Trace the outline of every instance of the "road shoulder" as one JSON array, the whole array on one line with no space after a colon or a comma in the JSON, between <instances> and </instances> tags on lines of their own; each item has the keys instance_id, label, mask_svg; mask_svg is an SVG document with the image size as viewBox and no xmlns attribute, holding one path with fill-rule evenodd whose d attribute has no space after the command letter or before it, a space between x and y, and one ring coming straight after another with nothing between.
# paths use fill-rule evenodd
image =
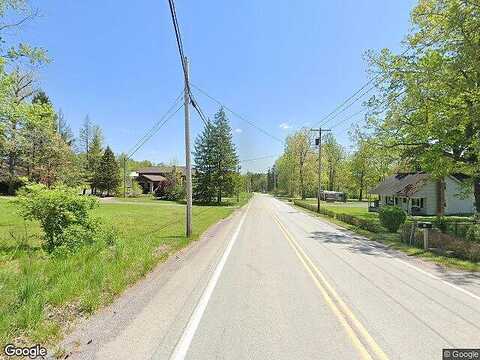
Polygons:
<instances>
[{"instance_id":1,"label":"road shoulder","mask_svg":"<svg viewBox=\"0 0 480 360\"><path fill-rule=\"evenodd\" d=\"M133 285L111 304L87 319L82 319L75 324L70 332L59 345L55 353L63 358L76 359L90 359L94 358L109 359L126 359L150 357L158 350L159 344L171 342L177 337L171 324L183 322L179 318L190 312L199 297L219 254L223 251L230 234L246 209L245 205L226 218L211 226L199 239L177 253L170 256L167 261L159 265L143 279ZM128 339L129 347L125 349L126 339ZM169 348L176 344L164 344ZM148 337L143 335L149 333Z\"/></svg>"}]
</instances>

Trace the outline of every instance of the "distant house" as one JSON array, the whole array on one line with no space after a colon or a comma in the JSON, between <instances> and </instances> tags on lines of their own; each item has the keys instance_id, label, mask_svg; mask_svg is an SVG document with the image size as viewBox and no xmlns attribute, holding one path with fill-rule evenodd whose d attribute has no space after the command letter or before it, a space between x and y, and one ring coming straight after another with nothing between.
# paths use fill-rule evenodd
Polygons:
<instances>
[{"instance_id":1,"label":"distant house","mask_svg":"<svg viewBox=\"0 0 480 360\"><path fill-rule=\"evenodd\" d=\"M186 171L185 166L154 166L156 167L151 167L139 169L137 171L130 174L140 185L145 193L155 193L158 189L167 184L169 176L173 176L180 181L182 185L186 177Z\"/></svg>"},{"instance_id":2,"label":"distant house","mask_svg":"<svg viewBox=\"0 0 480 360\"><path fill-rule=\"evenodd\" d=\"M440 180L434 179L431 175L424 172L417 172L413 173L399 173L388 177L369 192L380 196L373 206L368 207L370 211L378 211L380 207L387 205L395 205L401 207L408 213L414 215L442 215L469 214L474 212L474 203L473 184L470 190L463 182L468 178L462 174L454 174L447 176Z\"/></svg>"},{"instance_id":3,"label":"distant house","mask_svg":"<svg viewBox=\"0 0 480 360\"><path fill-rule=\"evenodd\" d=\"M344 192L330 191L323 190L321 191L320 192L320 199L324 201L331 202L339 201L340 202L346 202L346 195Z\"/></svg>"}]
</instances>

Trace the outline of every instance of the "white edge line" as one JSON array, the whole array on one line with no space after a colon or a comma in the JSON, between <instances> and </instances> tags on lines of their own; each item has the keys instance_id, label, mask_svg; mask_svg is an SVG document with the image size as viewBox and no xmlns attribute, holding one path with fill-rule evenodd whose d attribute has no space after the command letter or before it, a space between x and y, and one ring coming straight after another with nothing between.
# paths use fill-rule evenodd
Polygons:
<instances>
[{"instance_id":1,"label":"white edge line","mask_svg":"<svg viewBox=\"0 0 480 360\"><path fill-rule=\"evenodd\" d=\"M387 256L398 261L399 262L431 278L436 280L473 298L480 301L480 296L477 295L463 288L443 279L442 278L420 268L396 257L387 254ZM352 238L353 239L358 240L358 237L352 236L328 224L328 220L321 219L320 221L327 225L331 230L332 232L339 233L343 235L348 238ZM364 244L377 250L378 250L378 247L368 243ZM362 240L366 242L371 240L366 239Z\"/></svg>"},{"instance_id":2,"label":"white edge line","mask_svg":"<svg viewBox=\"0 0 480 360\"><path fill-rule=\"evenodd\" d=\"M461 287L454 284L426 271L415 266L403 260L397 259L396 260L413 269L423 274L441 282L448 286L449 286L465 294L470 296L475 299L480 301L480 296L476 295L473 293Z\"/></svg>"},{"instance_id":3,"label":"white edge line","mask_svg":"<svg viewBox=\"0 0 480 360\"><path fill-rule=\"evenodd\" d=\"M191 343L207 306L212 294L219 279L228 257L237 239L249 209L250 205L248 205L230 241L214 271L214 272L207 285L189 320L186 327L169 360L183 360L188 352Z\"/></svg>"}]
</instances>

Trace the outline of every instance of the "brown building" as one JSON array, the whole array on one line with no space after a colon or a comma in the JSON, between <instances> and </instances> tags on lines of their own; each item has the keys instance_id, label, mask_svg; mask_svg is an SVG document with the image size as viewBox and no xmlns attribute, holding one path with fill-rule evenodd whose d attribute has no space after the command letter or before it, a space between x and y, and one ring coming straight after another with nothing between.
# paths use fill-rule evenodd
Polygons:
<instances>
[{"instance_id":1,"label":"brown building","mask_svg":"<svg viewBox=\"0 0 480 360\"><path fill-rule=\"evenodd\" d=\"M186 176L186 170L185 166L156 166L152 167L144 168L138 170L134 173L132 177L139 183L145 193L154 193L160 188L164 186L168 183L168 179L176 179L181 185L184 183Z\"/></svg>"}]
</instances>

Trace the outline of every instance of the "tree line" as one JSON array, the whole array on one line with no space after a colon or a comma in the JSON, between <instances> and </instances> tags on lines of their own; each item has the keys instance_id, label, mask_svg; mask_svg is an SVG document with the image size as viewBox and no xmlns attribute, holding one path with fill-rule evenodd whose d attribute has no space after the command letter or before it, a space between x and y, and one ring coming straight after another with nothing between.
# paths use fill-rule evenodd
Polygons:
<instances>
[{"instance_id":1,"label":"tree line","mask_svg":"<svg viewBox=\"0 0 480 360\"><path fill-rule=\"evenodd\" d=\"M370 71L376 90L374 95L366 101L366 112L365 121L353 127L350 134L355 146L350 153L337 143L331 134L325 135L324 144L322 181L325 189L346 191L351 196L363 198L366 190L378 183L383 177L398 171L425 171L439 178L454 173L462 173L470 176L466 186L474 189L476 208L480 213L480 6L476 2L456 0L420 0L411 13L412 30L405 37L406 51L396 54L388 49L367 52ZM288 136L283 154L275 163L279 190L292 196L316 196L317 161L311 145L313 140L309 130L305 129Z\"/></svg>"},{"instance_id":2,"label":"tree line","mask_svg":"<svg viewBox=\"0 0 480 360\"><path fill-rule=\"evenodd\" d=\"M384 152L379 151L368 142L361 140L356 141L356 151L349 152L337 141L332 133L327 133L322 140L322 166L321 181L323 190L347 192L348 197L363 200L371 187L393 170L391 157ZM267 171L267 191L276 191L292 197L298 196L304 199L308 197L316 197L318 189L318 150L314 147L315 137L311 131L305 128L292 134L287 137L283 154L276 161L273 167Z\"/></svg>"},{"instance_id":3,"label":"tree line","mask_svg":"<svg viewBox=\"0 0 480 360\"><path fill-rule=\"evenodd\" d=\"M51 62L45 49L31 46L25 43L15 43L9 40L12 36L6 36L7 29L21 30L19 24L33 20L38 12L29 6L27 1L0 0L0 177L0 192L13 195L18 188L28 182L40 183L50 187L59 184L75 187L83 186L91 188L93 192L112 193L119 184L119 171L117 162L111 149L103 144L103 136L100 128L92 124L87 118L76 139L61 110L55 111L53 104L45 92L40 89L36 80L42 66Z\"/></svg>"}]
</instances>

